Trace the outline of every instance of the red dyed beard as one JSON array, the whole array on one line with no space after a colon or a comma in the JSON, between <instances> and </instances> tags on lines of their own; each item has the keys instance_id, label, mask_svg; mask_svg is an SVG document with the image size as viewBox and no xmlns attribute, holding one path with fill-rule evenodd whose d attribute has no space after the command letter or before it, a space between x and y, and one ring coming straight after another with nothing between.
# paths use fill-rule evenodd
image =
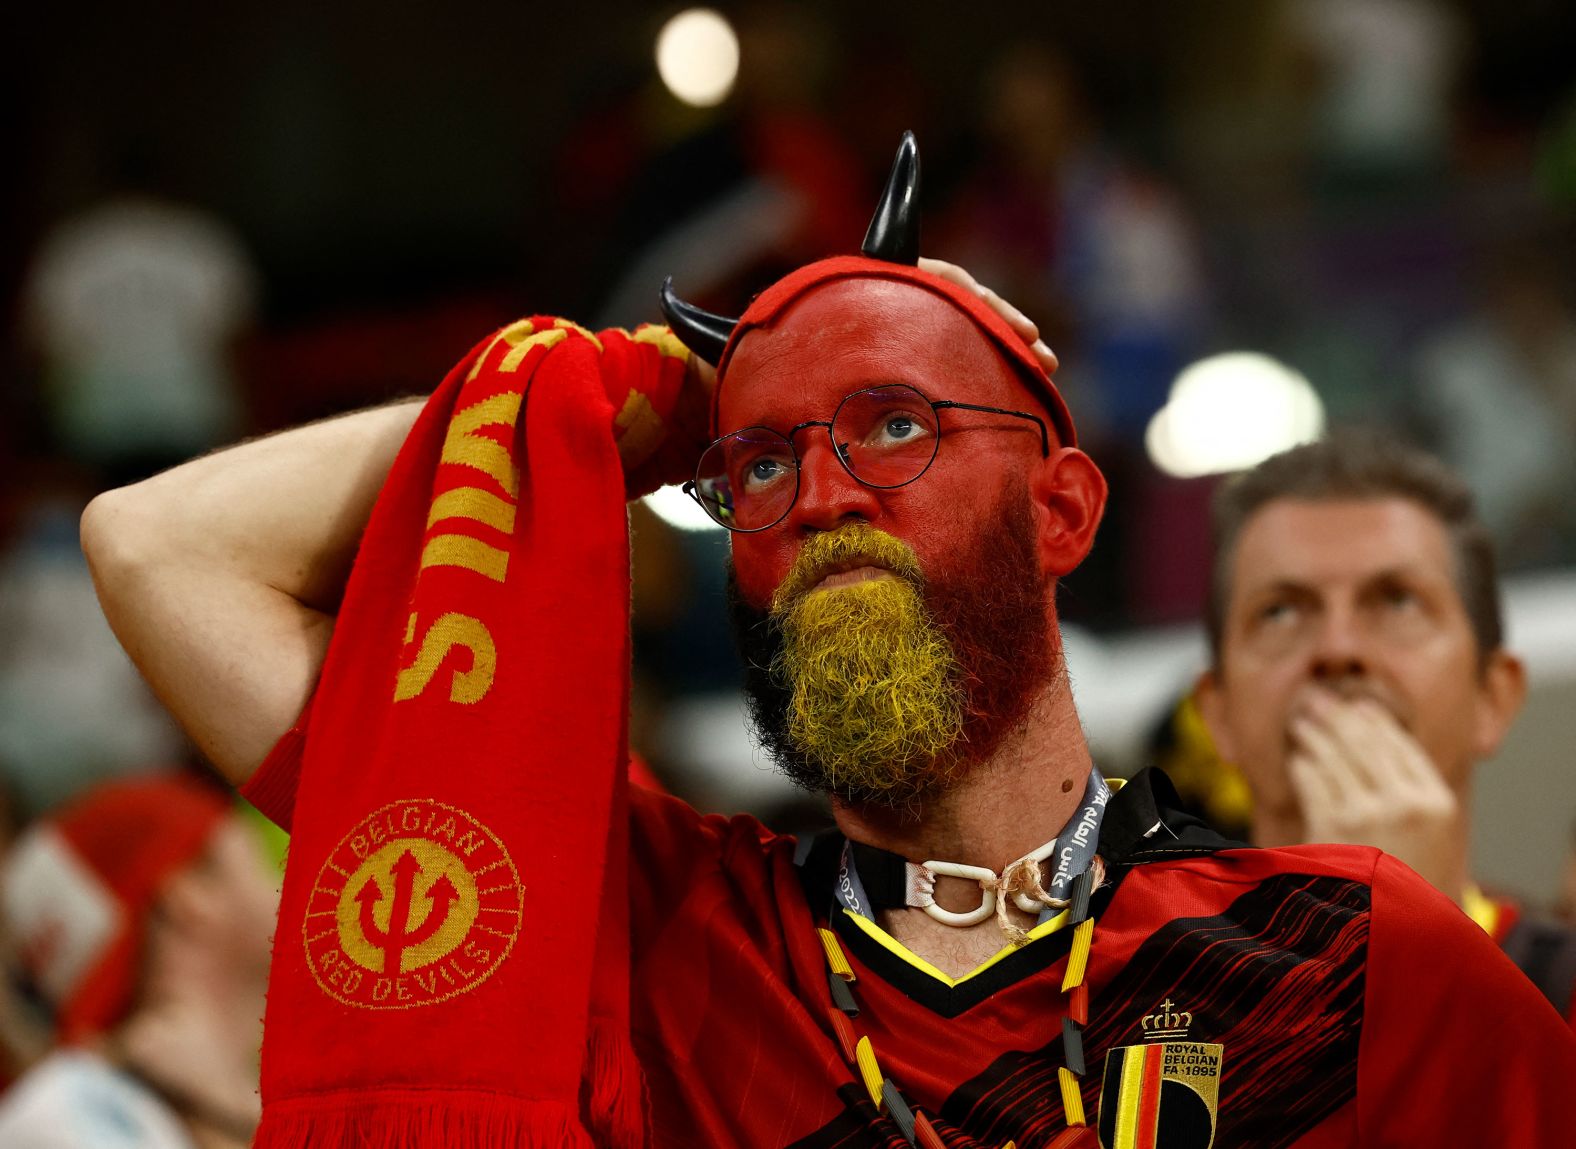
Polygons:
<instances>
[{"instance_id":1,"label":"red dyed beard","mask_svg":"<svg viewBox=\"0 0 1576 1149\"><path fill-rule=\"evenodd\" d=\"M805 789L833 794L848 803L895 806L944 792L994 753L1006 736L1021 725L1041 692L1061 671L1061 646L1053 638L1049 616L1052 581L1041 570L1034 546L1035 532L1032 508L1026 485L1018 480L1007 489L962 548L966 564L950 571L928 571L916 584L932 622L953 652L955 685L963 710L958 737L931 761L919 765L902 784L871 791L836 782L823 765L807 756L789 733L789 712L794 686L773 673L785 640L780 616L745 603L731 564L728 573L728 602L735 637L744 665L744 691L754 735L791 780Z\"/></svg>"}]
</instances>

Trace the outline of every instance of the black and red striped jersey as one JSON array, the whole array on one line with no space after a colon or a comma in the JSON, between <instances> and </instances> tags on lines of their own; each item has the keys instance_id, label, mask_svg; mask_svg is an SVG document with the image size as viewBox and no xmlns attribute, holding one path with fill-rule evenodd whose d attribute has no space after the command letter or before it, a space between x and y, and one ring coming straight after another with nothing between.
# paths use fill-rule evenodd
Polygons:
<instances>
[{"instance_id":1,"label":"black and red striped jersey","mask_svg":"<svg viewBox=\"0 0 1576 1149\"><path fill-rule=\"evenodd\" d=\"M1576 1119L1565 1098L1576 1077L1576 1036L1481 927L1401 863L1371 848L1316 846L1261 851L1228 842L1178 810L1174 792L1159 772L1142 773L1112 797L1099 836L1108 882L1095 893L1080 1098L1088 1124L1073 1145L1111 1149L1550 1146L1576 1144ZM911 1141L844 1055L820 932L827 929L847 961L861 1012L853 1020L879 1067L948 1147L1041 1149L1063 1134L1064 978L1071 934L1050 921L964 978L950 978L920 960L869 920L833 907L839 842L827 837L810 850L746 817L701 816L677 799L631 788L631 1030L648 1086L655 1146L906 1148ZM281 826L290 823L306 714L244 789Z\"/></svg>"},{"instance_id":2,"label":"black and red striped jersey","mask_svg":"<svg viewBox=\"0 0 1576 1149\"><path fill-rule=\"evenodd\" d=\"M1465 915L1399 862L1368 847L1242 848L1174 810L1164 776L1146 772L1114 796L1100 835L1108 882L1096 892L1081 1096L1089 1125L1073 1144L1114 1148L1550 1145L1576 1142L1564 1095L1576 1077L1576 1041L1549 1004ZM836 841L805 851L747 818L702 817L672 798L634 793L631 861L633 1036L647 1077L657 1146L905 1147L903 1122L876 1098L842 1051L819 926L831 930L849 964L860 1012L852 1020L880 1068L948 1147L1048 1146L1066 1127L1058 1074L1064 1060L1062 980L1072 933L1048 923L968 976L950 979L908 951L871 921L834 906Z\"/></svg>"}]
</instances>

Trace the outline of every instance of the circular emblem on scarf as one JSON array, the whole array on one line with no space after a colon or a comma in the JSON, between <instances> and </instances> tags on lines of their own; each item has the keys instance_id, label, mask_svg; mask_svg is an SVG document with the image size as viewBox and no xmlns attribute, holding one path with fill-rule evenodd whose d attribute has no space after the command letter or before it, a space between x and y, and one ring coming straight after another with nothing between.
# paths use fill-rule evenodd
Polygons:
<instances>
[{"instance_id":1,"label":"circular emblem on scarf","mask_svg":"<svg viewBox=\"0 0 1576 1149\"><path fill-rule=\"evenodd\" d=\"M416 798L390 803L369 814L343 838L322 867L310 897L302 929L307 959L315 980L326 993L348 1005L376 1009L402 1009L443 1002L473 988L489 977L509 954L521 923L523 889L517 869L501 841L467 812L435 800Z\"/></svg>"}]
</instances>

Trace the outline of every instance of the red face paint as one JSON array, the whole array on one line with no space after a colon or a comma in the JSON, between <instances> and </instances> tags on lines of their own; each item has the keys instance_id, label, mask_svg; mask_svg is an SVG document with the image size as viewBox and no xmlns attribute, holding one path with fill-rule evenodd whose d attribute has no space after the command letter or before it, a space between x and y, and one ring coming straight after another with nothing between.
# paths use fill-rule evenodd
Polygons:
<instances>
[{"instance_id":1,"label":"red face paint","mask_svg":"<svg viewBox=\"0 0 1576 1149\"><path fill-rule=\"evenodd\" d=\"M844 276L810 288L736 339L726 359L716 418L723 432L758 424L786 433L803 422L828 420L847 394L879 384L905 383L929 397L1044 413L1046 405L975 318L947 298L921 285L884 278ZM793 436L801 461L799 496L788 516L771 529L732 538L739 588L747 603L763 607L786 574L807 535L859 518L911 545L927 573L941 578L964 574L983 561L970 544L1009 483L1026 474L1041 458L1039 431L1027 420L978 412L947 410L940 415L940 446L934 464L916 482L884 491L862 485L837 462L826 427L807 427Z\"/></svg>"}]
</instances>

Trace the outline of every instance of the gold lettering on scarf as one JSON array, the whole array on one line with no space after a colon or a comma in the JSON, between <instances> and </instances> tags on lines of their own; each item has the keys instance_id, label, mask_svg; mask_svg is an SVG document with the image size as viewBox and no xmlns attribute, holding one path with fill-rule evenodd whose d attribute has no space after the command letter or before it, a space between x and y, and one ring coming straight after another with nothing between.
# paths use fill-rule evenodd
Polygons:
<instances>
[{"instance_id":1,"label":"gold lettering on scarf","mask_svg":"<svg viewBox=\"0 0 1576 1149\"><path fill-rule=\"evenodd\" d=\"M398 672L394 700L402 701L419 696L434 679L447 656L457 647L463 647L471 653L471 669L453 671L449 693L450 701L468 705L480 701L491 688L496 672L496 648L490 632L480 620L457 612L450 612L441 616L424 632L415 662Z\"/></svg>"},{"instance_id":2,"label":"gold lettering on scarf","mask_svg":"<svg viewBox=\"0 0 1576 1149\"><path fill-rule=\"evenodd\" d=\"M535 329L531 319L520 319L502 329L494 336L485 349L475 360L467 376L466 383L474 380L494 351L500 344L512 347L531 335Z\"/></svg>"},{"instance_id":3,"label":"gold lettering on scarf","mask_svg":"<svg viewBox=\"0 0 1576 1149\"><path fill-rule=\"evenodd\" d=\"M507 552L470 536L455 534L443 534L432 537L424 547L420 562L420 569L436 566L452 566L470 570L499 583L505 582L508 560Z\"/></svg>"},{"instance_id":4,"label":"gold lettering on scarf","mask_svg":"<svg viewBox=\"0 0 1576 1149\"><path fill-rule=\"evenodd\" d=\"M667 326L647 324L636 329L629 337L633 343L655 346L661 356L687 361L691 352Z\"/></svg>"},{"instance_id":5,"label":"gold lettering on scarf","mask_svg":"<svg viewBox=\"0 0 1576 1149\"><path fill-rule=\"evenodd\" d=\"M561 329L550 329L532 335L515 344L498 364L498 371L506 373L516 371L531 351L538 346L550 348L561 342L568 337L568 332Z\"/></svg>"},{"instance_id":6,"label":"gold lettering on scarf","mask_svg":"<svg viewBox=\"0 0 1576 1149\"><path fill-rule=\"evenodd\" d=\"M476 359L467 377L467 382L475 379L486 362L501 344L512 348L499 363L496 369L504 373L516 371L530 351L538 346L550 348L563 340L566 332L573 331L588 340L599 353L604 349L600 339L591 331L569 320L559 318L541 332L537 332L531 319L521 319L500 330ZM687 348L681 353L664 350L664 354L688 355ZM651 327L654 331L667 332L666 327ZM655 342L656 336L636 341ZM682 348L675 337L670 337L675 345Z\"/></svg>"},{"instance_id":7,"label":"gold lettering on scarf","mask_svg":"<svg viewBox=\"0 0 1576 1149\"><path fill-rule=\"evenodd\" d=\"M518 475L509 446L483 433L484 427L505 426L513 432L523 397L515 391L493 395L456 412L449 421L440 462L479 470L497 482L507 497L470 485L443 491L432 502L426 522L428 528L447 520L467 519L508 535L515 526ZM397 673L394 699L397 703L420 696L435 679L442 664L457 647L470 652L470 669L453 671L449 683L449 700L468 705L480 701L489 691L496 675L497 649L489 629L480 619L458 612L447 612L424 630L414 661ZM506 580L509 552L474 536L449 531L432 536L423 547L418 569L445 566L468 570L500 584ZM505 330L497 338L517 347L531 331L528 321ZM406 625L405 646L414 643L419 619L412 613Z\"/></svg>"},{"instance_id":8,"label":"gold lettering on scarf","mask_svg":"<svg viewBox=\"0 0 1576 1149\"><path fill-rule=\"evenodd\" d=\"M513 459L507 447L496 440L478 433L484 427L500 425L514 427L523 396L516 392L505 392L492 396L455 413L448 426L441 456L441 462L473 467L497 481L511 500L518 494L518 478Z\"/></svg>"},{"instance_id":9,"label":"gold lettering on scarf","mask_svg":"<svg viewBox=\"0 0 1576 1149\"><path fill-rule=\"evenodd\" d=\"M443 492L434 499L426 524L428 528L443 520L451 518L464 518L482 523L506 534L512 533L515 521L516 509L514 504L481 488L467 486Z\"/></svg>"}]
</instances>

